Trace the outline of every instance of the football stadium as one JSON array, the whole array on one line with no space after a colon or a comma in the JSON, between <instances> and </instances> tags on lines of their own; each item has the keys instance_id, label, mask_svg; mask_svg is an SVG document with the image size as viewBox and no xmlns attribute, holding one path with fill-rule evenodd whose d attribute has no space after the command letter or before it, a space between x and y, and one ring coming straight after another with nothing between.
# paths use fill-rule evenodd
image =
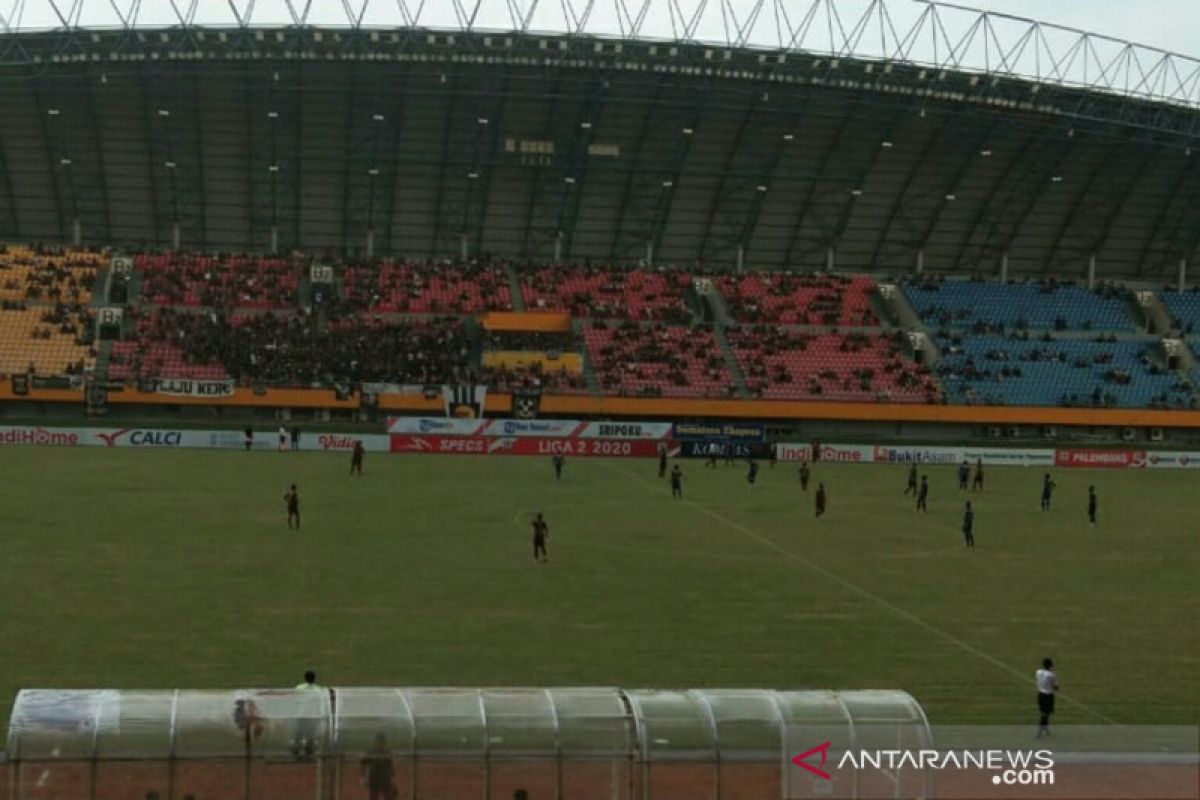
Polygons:
<instances>
[{"instance_id":1,"label":"football stadium","mask_svg":"<svg viewBox=\"0 0 1200 800\"><path fill-rule=\"evenodd\" d=\"M1063 25L924 0L0 0L0 800L792 800L798 798L1196 798L1200 784L1200 59Z\"/></svg>"}]
</instances>

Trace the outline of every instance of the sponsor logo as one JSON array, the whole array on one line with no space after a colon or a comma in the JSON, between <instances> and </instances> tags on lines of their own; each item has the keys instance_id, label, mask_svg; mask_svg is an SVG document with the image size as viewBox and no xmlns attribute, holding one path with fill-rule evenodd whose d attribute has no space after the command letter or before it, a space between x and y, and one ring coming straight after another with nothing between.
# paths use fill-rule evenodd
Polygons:
<instances>
[{"instance_id":1,"label":"sponsor logo","mask_svg":"<svg viewBox=\"0 0 1200 800\"><path fill-rule=\"evenodd\" d=\"M758 442L763 440L765 429L760 425L729 423L720 424L716 423L709 424L701 423L677 423L674 427L675 438L684 439L714 439L735 440L743 442Z\"/></svg>"},{"instance_id":2,"label":"sponsor logo","mask_svg":"<svg viewBox=\"0 0 1200 800\"><path fill-rule=\"evenodd\" d=\"M120 429L106 433L97 431L96 436L100 439L109 447L119 446L120 441L127 436L128 445L137 446L166 447L178 447L182 445L182 432L166 430Z\"/></svg>"},{"instance_id":3,"label":"sponsor logo","mask_svg":"<svg viewBox=\"0 0 1200 800\"><path fill-rule=\"evenodd\" d=\"M889 463L946 464L955 463L962 460L961 452L933 449L893 448L878 446L874 448L873 460Z\"/></svg>"},{"instance_id":4,"label":"sponsor logo","mask_svg":"<svg viewBox=\"0 0 1200 800\"><path fill-rule=\"evenodd\" d=\"M416 436L393 436L391 450L394 452L432 452L434 449L433 445L427 438Z\"/></svg>"},{"instance_id":5,"label":"sponsor logo","mask_svg":"<svg viewBox=\"0 0 1200 800\"><path fill-rule=\"evenodd\" d=\"M870 463L873 459L873 451L869 448L851 445L846 446L826 445L820 445L820 461L825 462L850 463ZM812 460L812 446L805 444L790 444L783 443L776 445L776 458L780 461L787 462Z\"/></svg>"},{"instance_id":6,"label":"sponsor logo","mask_svg":"<svg viewBox=\"0 0 1200 800\"><path fill-rule=\"evenodd\" d=\"M427 433L451 430L454 426L453 422L446 420L440 420L427 418L423 418L419 420L418 426L421 433Z\"/></svg>"},{"instance_id":7,"label":"sponsor logo","mask_svg":"<svg viewBox=\"0 0 1200 800\"><path fill-rule=\"evenodd\" d=\"M599 423L597 430L597 435L602 437L625 438L638 438L643 436L643 427L639 424L603 423Z\"/></svg>"},{"instance_id":8,"label":"sponsor logo","mask_svg":"<svg viewBox=\"0 0 1200 800\"><path fill-rule=\"evenodd\" d=\"M1055 451L1055 465L1065 467L1124 468L1141 468L1147 465L1147 455L1145 451L1105 450L1087 450L1067 449Z\"/></svg>"},{"instance_id":9,"label":"sponsor logo","mask_svg":"<svg viewBox=\"0 0 1200 800\"><path fill-rule=\"evenodd\" d=\"M81 444L78 433L69 431L57 430L51 430L39 427L35 428L24 428L14 427L0 430L0 445L36 445L73 446Z\"/></svg>"},{"instance_id":10,"label":"sponsor logo","mask_svg":"<svg viewBox=\"0 0 1200 800\"><path fill-rule=\"evenodd\" d=\"M318 443L323 450L353 450L357 437L345 435L325 434L318 435Z\"/></svg>"}]
</instances>

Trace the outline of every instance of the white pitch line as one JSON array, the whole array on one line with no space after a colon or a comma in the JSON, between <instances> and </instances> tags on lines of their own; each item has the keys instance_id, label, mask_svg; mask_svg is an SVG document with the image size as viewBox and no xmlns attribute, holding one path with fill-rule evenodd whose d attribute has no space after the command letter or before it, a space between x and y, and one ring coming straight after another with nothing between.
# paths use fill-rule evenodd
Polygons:
<instances>
[{"instance_id":1,"label":"white pitch line","mask_svg":"<svg viewBox=\"0 0 1200 800\"><path fill-rule=\"evenodd\" d=\"M801 555L787 549L736 521L686 498L678 501L722 523L728 527L852 592L874 603L913 624L971 654L1027 684L1031 682L1029 675L1003 662L965 641L939 628L913 613L879 596ZM1116 720L1060 692L1058 696L1065 702L1108 724L1121 725ZM604 464L609 468L643 485L650 483L640 476L619 467L605 459Z\"/></svg>"}]
</instances>

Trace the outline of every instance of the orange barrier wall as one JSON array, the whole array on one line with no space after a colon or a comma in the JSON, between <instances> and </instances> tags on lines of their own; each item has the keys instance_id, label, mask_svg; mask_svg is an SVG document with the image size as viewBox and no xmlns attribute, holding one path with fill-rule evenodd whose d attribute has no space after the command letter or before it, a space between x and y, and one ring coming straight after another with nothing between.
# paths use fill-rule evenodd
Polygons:
<instances>
[{"instance_id":1,"label":"orange barrier wall","mask_svg":"<svg viewBox=\"0 0 1200 800\"><path fill-rule=\"evenodd\" d=\"M560 332L565 333L571 331L571 319L569 314L565 312L493 312L483 314L480 321L483 328L488 331L549 332Z\"/></svg>"},{"instance_id":2,"label":"orange barrier wall","mask_svg":"<svg viewBox=\"0 0 1200 800\"><path fill-rule=\"evenodd\" d=\"M1106 409L1039 407L931 405L817 402L606 397L546 394L541 399L542 414L572 417L699 418L729 418L775 420L827 420L1005 425L1068 425L1098 427L1131 427L1200 428L1200 411L1173 411L1146 409ZM109 405L181 405L204 406L315 408L350 410L360 408L359 396L339 401L331 389L271 389L261 396L246 388L238 388L233 396L224 398L197 398L172 396L129 390L108 394ZM443 413L443 398L384 394L377 399L380 411L439 416ZM7 378L0 381L0 401L73 403L84 404L83 392L74 390L31 389L28 395L14 396ZM488 393L484 412L498 416L511 414L511 395Z\"/></svg>"}]
</instances>

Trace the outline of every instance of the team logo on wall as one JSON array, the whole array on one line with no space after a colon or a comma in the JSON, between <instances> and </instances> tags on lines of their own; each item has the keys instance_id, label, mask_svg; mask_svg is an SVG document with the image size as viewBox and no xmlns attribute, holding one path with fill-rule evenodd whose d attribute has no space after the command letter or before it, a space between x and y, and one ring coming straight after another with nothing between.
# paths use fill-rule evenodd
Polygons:
<instances>
[{"instance_id":1,"label":"team logo on wall","mask_svg":"<svg viewBox=\"0 0 1200 800\"><path fill-rule=\"evenodd\" d=\"M487 389L487 385L442 385L442 391L446 416L457 418L482 418L483 410Z\"/></svg>"},{"instance_id":2,"label":"team logo on wall","mask_svg":"<svg viewBox=\"0 0 1200 800\"><path fill-rule=\"evenodd\" d=\"M536 387L525 387L513 391L512 408L514 418L524 420L536 419L540 409L541 389Z\"/></svg>"}]
</instances>

